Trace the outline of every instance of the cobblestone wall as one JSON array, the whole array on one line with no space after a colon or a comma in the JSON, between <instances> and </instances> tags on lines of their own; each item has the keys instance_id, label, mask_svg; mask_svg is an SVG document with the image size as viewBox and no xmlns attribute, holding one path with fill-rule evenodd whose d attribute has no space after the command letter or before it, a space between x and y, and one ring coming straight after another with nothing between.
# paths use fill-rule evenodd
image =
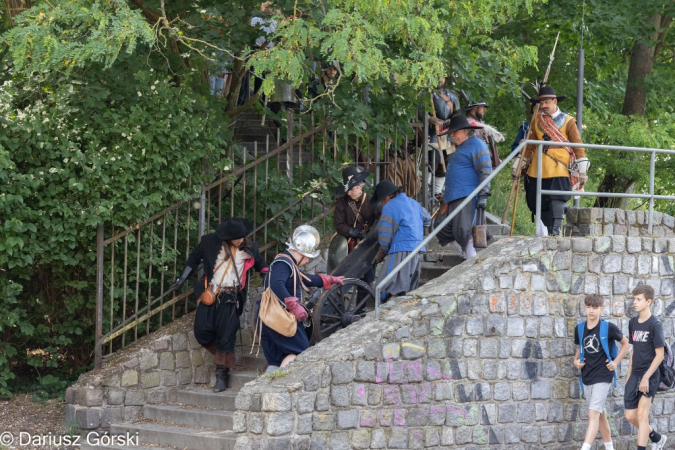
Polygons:
<instances>
[{"instance_id":1,"label":"cobblestone wall","mask_svg":"<svg viewBox=\"0 0 675 450\"><path fill-rule=\"evenodd\" d=\"M668 341L673 338L673 258L675 239L612 236L592 238L514 238L501 240L470 261L429 282L411 296L394 299L383 308L381 321L375 322L371 316L335 334L302 354L284 373L250 382L239 392L233 430L239 433L236 449L398 449L402 448L503 449L579 449L586 426L587 410L579 395L578 380L572 365L574 328L583 312L583 295L597 292L607 298L604 315L626 332L632 309L631 289L641 281L654 286L657 294L653 312L661 319ZM621 364L619 385L607 404L617 450L636 440L631 426L623 419L623 382L628 363ZM656 397L651 420L660 431L675 431L674 392Z\"/></svg>"},{"instance_id":2,"label":"cobblestone wall","mask_svg":"<svg viewBox=\"0 0 675 450\"><path fill-rule=\"evenodd\" d=\"M175 401L175 389L194 384L210 383L214 368L212 355L200 346L194 337L192 329L195 314L190 314L165 327L162 331L142 339L119 354L113 356L105 361L102 371L98 374L90 372L81 376L75 384L66 390L66 425L76 424L80 429L89 430L106 429L112 423L118 423L122 421L133 421L141 417L141 411L144 404L159 404L169 401Z\"/></svg>"},{"instance_id":3,"label":"cobblestone wall","mask_svg":"<svg viewBox=\"0 0 675 450\"><path fill-rule=\"evenodd\" d=\"M567 223L564 236L609 236L613 235L626 236L649 236L648 229L648 212L606 208L569 208L567 212ZM666 237L671 238L675 237L675 218L659 212L653 212L653 222L652 237Z\"/></svg>"}]
</instances>

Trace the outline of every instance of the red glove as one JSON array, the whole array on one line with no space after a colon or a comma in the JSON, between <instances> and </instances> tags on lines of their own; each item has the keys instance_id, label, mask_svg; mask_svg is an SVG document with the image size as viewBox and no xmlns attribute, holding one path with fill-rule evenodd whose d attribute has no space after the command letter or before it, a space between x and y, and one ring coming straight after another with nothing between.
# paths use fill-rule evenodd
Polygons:
<instances>
[{"instance_id":1,"label":"red glove","mask_svg":"<svg viewBox=\"0 0 675 450\"><path fill-rule=\"evenodd\" d=\"M308 318L308 314L306 310L299 302L298 298L294 297L289 297L284 299L285 305L288 311L289 311L295 316L298 321L302 321Z\"/></svg>"},{"instance_id":2,"label":"red glove","mask_svg":"<svg viewBox=\"0 0 675 450\"><path fill-rule=\"evenodd\" d=\"M325 289L329 289L335 284L344 285L343 281L344 277L342 276L334 276L322 274L318 275L322 280L323 282L323 288Z\"/></svg>"}]
</instances>

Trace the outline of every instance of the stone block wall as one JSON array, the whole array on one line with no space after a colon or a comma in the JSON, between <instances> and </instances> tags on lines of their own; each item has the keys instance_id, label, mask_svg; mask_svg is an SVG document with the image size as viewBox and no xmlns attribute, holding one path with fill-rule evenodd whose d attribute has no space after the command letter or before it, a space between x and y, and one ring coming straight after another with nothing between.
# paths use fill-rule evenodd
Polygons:
<instances>
[{"instance_id":1,"label":"stone block wall","mask_svg":"<svg viewBox=\"0 0 675 450\"><path fill-rule=\"evenodd\" d=\"M648 231L648 211L638 211L609 208L569 208L566 215L567 223L564 234L566 236L609 236L613 235L624 236L649 236ZM654 211L651 237L671 238L675 237L675 218L666 214Z\"/></svg>"},{"instance_id":2,"label":"stone block wall","mask_svg":"<svg viewBox=\"0 0 675 450\"><path fill-rule=\"evenodd\" d=\"M159 332L143 338L121 352L105 360L103 368L99 374L91 372L82 375L75 384L66 390L66 424L76 423L81 430L106 430L112 422L133 421L140 417L143 404L158 404L168 401L175 401L175 390L193 384L210 383L214 367L212 357L195 339L192 329L194 314L189 314L169 325Z\"/></svg>"},{"instance_id":3,"label":"stone block wall","mask_svg":"<svg viewBox=\"0 0 675 450\"><path fill-rule=\"evenodd\" d=\"M675 239L614 236L590 238L513 238L500 240L473 259L424 285L410 296L392 299L383 309L380 322L370 313L365 319L338 332L303 353L282 373L256 379L239 392L234 420L238 449L400 449L404 448L457 449L580 449L587 423L586 403L579 398L578 379L572 364L574 327L582 317L584 294L599 293L606 298L604 315L626 332L628 321L633 313L631 291L639 282L654 285L657 295L653 311L661 319L668 341L674 337L673 260ZM634 448L635 432L623 417L623 385L628 362L621 363L619 385L607 403L616 449ZM660 431L675 432L675 393L658 394L652 410L652 421Z\"/></svg>"}]
</instances>

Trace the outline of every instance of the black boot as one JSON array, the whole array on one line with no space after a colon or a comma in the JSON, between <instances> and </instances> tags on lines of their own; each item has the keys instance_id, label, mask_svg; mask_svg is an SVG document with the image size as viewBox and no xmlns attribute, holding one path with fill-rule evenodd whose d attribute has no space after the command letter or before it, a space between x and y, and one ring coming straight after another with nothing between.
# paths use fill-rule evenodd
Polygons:
<instances>
[{"instance_id":1,"label":"black boot","mask_svg":"<svg viewBox=\"0 0 675 450\"><path fill-rule=\"evenodd\" d=\"M216 365L216 382L213 389L213 392L216 393L224 391L227 389L227 382L229 375L230 369L222 365Z\"/></svg>"}]
</instances>

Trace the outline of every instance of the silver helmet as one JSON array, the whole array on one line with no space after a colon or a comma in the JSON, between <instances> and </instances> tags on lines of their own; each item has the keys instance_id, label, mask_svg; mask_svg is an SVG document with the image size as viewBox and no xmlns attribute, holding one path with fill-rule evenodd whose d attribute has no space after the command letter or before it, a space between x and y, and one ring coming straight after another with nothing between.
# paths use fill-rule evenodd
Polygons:
<instances>
[{"instance_id":1,"label":"silver helmet","mask_svg":"<svg viewBox=\"0 0 675 450\"><path fill-rule=\"evenodd\" d=\"M317 230L313 226L307 225L301 225L295 229L290 240L286 244L290 250L293 250L309 258L316 258L320 253L318 249L320 242L320 236Z\"/></svg>"}]
</instances>

